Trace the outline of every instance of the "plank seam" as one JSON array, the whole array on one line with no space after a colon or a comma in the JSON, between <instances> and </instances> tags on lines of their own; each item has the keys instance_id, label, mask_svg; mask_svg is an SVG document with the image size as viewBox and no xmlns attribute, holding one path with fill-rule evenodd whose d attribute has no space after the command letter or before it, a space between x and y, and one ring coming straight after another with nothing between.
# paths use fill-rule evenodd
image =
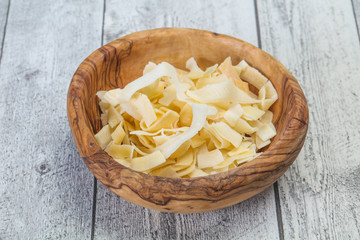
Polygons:
<instances>
[{"instance_id":1,"label":"plank seam","mask_svg":"<svg viewBox=\"0 0 360 240\"><path fill-rule=\"evenodd\" d=\"M278 230L279 234L279 238L280 240L284 240L284 234L282 217L281 213L281 209L278 185L276 181L273 186L274 190L275 204L277 219ZM258 43L258 47L261 48L262 48L261 34L260 27L260 22L259 18L258 9L257 0L254 0L254 4L256 21L257 35Z\"/></svg>"},{"instance_id":2,"label":"plank seam","mask_svg":"<svg viewBox=\"0 0 360 240\"><path fill-rule=\"evenodd\" d=\"M93 198L92 215L91 234L91 240L94 240L95 234L96 215L97 196L97 180L94 176L94 182L93 187L94 185L93 192ZM106 0L103 0L103 15L102 20L101 39L101 46L103 46L104 36L104 26L105 16L106 4Z\"/></svg>"},{"instance_id":3,"label":"plank seam","mask_svg":"<svg viewBox=\"0 0 360 240\"><path fill-rule=\"evenodd\" d=\"M284 240L284 233L283 226L282 215L280 201L279 193L278 182L275 182L274 185L274 193L275 197L276 211L278 224L279 238L280 240Z\"/></svg>"},{"instance_id":4,"label":"plank seam","mask_svg":"<svg viewBox=\"0 0 360 240\"><path fill-rule=\"evenodd\" d=\"M359 41L360 43L360 35L358 21L355 10L354 1L355 0L351 0L352 8L355 22L357 33Z\"/></svg>"},{"instance_id":5,"label":"plank seam","mask_svg":"<svg viewBox=\"0 0 360 240\"><path fill-rule=\"evenodd\" d=\"M261 39L260 27L260 23L259 19L258 12L257 0L254 0L255 15L256 19L256 26L257 34L258 46L261 50L262 46Z\"/></svg>"},{"instance_id":6,"label":"plank seam","mask_svg":"<svg viewBox=\"0 0 360 240\"><path fill-rule=\"evenodd\" d=\"M104 42L103 43L104 39L104 26L105 18L106 4L106 0L104 0L103 3L103 14L102 25L101 40L101 46L103 46Z\"/></svg>"},{"instance_id":7,"label":"plank seam","mask_svg":"<svg viewBox=\"0 0 360 240\"><path fill-rule=\"evenodd\" d=\"M5 20L4 31L2 38L1 50L0 55L0 64L1 66L2 57L3 53L4 45L6 34L8 20L9 12L10 8L11 0L8 0L8 4L6 16Z\"/></svg>"},{"instance_id":8,"label":"plank seam","mask_svg":"<svg viewBox=\"0 0 360 240\"><path fill-rule=\"evenodd\" d=\"M94 180L93 187L94 185L93 192L93 199L92 212L92 216L91 233L91 240L95 239L94 238L95 229L96 213L96 208L97 192L97 180L94 176Z\"/></svg>"}]
</instances>

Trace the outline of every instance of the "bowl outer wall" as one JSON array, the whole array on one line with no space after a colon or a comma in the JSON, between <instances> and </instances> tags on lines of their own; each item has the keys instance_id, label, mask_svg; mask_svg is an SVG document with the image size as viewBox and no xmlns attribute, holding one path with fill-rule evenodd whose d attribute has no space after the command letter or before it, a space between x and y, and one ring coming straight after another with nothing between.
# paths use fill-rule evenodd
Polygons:
<instances>
[{"instance_id":1,"label":"bowl outer wall","mask_svg":"<svg viewBox=\"0 0 360 240\"><path fill-rule=\"evenodd\" d=\"M187 213L208 211L226 207L240 202L262 191L271 185L284 173L297 157L303 145L308 127L308 107L303 93L297 81L283 65L270 55L258 48L241 40L228 36L211 32L193 29L166 28L137 32L118 39L98 49L82 62L74 75L68 91L67 108L69 122L78 151L89 169L99 181L109 189L126 200L142 206L161 211ZM125 167L116 162L98 146L93 134L101 129L100 112L95 94L98 90L107 90L123 86L141 76L143 68L149 60L156 62L166 61L180 68L184 68L185 61L192 56L198 61L200 67L204 68L216 63L222 62L226 57L231 56L233 63L237 64L242 58L271 80L280 97L271 109L274 114L273 122L277 130L277 134L270 145L258 158L229 171L204 177L181 179L158 177L138 172Z\"/></svg>"}]
</instances>

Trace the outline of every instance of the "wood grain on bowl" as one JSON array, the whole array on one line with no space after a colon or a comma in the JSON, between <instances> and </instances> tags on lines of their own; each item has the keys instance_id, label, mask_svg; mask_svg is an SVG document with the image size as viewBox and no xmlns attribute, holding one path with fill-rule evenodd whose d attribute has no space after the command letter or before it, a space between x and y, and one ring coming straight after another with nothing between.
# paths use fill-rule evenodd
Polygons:
<instances>
[{"instance_id":1,"label":"wood grain on bowl","mask_svg":"<svg viewBox=\"0 0 360 240\"><path fill-rule=\"evenodd\" d=\"M69 88L68 97L68 118L75 142L81 156L89 169L99 181L116 194L127 200L142 206L162 211L186 213L208 211L225 207L238 203L262 191L276 181L288 168L293 162L299 153L303 145L308 127L308 109L304 95L297 81L285 67L270 55L250 44L232 37L211 32L192 29L169 28L144 31L129 35L112 42L95 51L80 65L74 76ZM125 167L116 162L98 146L93 134L101 129L100 113L96 92L100 90L108 90L119 87L123 87L130 82L141 76L143 67L150 61L157 63L166 61L178 68L185 68L184 64L188 58L194 57L201 68L205 68L216 63L220 63L230 55L234 65L243 59L271 80L279 95L279 99L271 108L274 114L274 124L277 130L277 134L262 155L250 162L229 171L209 176L186 179L164 178L140 173Z\"/></svg>"}]
</instances>

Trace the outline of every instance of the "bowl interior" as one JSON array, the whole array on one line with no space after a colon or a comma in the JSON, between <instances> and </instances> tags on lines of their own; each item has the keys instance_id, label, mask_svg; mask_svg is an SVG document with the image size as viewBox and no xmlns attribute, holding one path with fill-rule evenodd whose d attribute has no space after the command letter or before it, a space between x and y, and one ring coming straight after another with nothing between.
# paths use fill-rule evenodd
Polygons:
<instances>
[{"instance_id":1,"label":"bowl interior","mask_svg":"<svg viewBox=\"0 0 360 240\"><path fill-rule=\"evenodd\" d=\"M122 88L127 84L141 76L145 65L150 61L157 63L164 61L168 62L178 68L185 69L185 63L190 57L194 57L200 67L204 69L217 63L220 64L226 58L230 56L234 65L244 59L252 66L256 68L272 81L279 94L279 99L271 108L274 114L274 123L276 123L281 111L281 103L283 100L283 95L281 91L282 77L282 72L279 68L277 74L274 75L273 64L270 58L265 61L259 61L259 57L256 50L244 46L248 43L229 37L225 38L216 33L202 32L193 31L193 34L181 34L181 30L177 31L167 32L166 36L158 31L148 35L133 34L123 39L116 40L106 47L106 50L98 50L105 55L96 56L95 64L98 65L97 69L96 80L87 85L87 94L90 97L84 100L89 119L95 133L101 129L100 116L100 111L95 95L97 91L118 88Z\"/></svg>"}]
</instances>

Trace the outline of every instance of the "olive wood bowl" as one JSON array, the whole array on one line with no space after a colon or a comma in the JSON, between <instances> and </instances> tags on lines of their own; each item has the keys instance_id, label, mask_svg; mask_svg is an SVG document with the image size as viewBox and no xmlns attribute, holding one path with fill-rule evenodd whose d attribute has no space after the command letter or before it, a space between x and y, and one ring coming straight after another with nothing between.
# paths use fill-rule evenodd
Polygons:
<instances>
[{"instance_id":1,"label":"olive wood bowl","mask_svg":"<svg viewBox=\"0 0 360 240\"><path fill-rule=\"evenodd\" d=\"M122 37L98 49L82 62L73 77L68 91L67 102L67 109L68 119L77 148L88 168L99 181L110 190L119 196L129 201L144 207L166 212L191 213L208 211L223 208L243 201L259 193L274 183L292 164L302 148L308 127L308 109L305 97L297 81L287 69L271 55L248 43L232 37L212 32L192 29L170 28L165 28L138 32ZM243 59L270 79L278 93L279 98L271 108L274 114L273 122L277 130L277 134L261 156L230 171L208 176L184 179L159 177L138 172L128 168L116 162L104 151L99 147L93 135L101 129L100 112L96 92L100 90L107 90L122 87L141 76L144 66L150 61L157 63L166 61L178 68L185 69L185 63L190 57L194 57L202 69L221 62L229 55L232 59L234 65Z\"/></svg>"}]
</instances>

